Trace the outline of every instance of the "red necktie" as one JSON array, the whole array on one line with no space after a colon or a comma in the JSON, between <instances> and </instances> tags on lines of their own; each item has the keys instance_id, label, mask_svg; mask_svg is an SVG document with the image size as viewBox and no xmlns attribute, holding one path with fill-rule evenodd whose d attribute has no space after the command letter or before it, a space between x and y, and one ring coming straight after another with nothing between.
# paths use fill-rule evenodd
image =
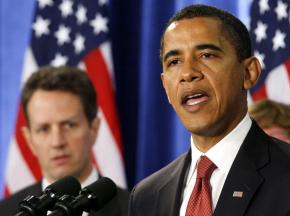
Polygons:
<instances>
[{"instance_id":1,"label":"red necktie","mask_svg":"<svg viewBox=\"0 0 290 216\"><path fill-rule=\"evenodd\" d=\"M210 160L205 156L201 156L201 158L198 164L197 171L197 177L195 185L192 193L189 200L186 211L186 216L211 216L212 214L212 201L211 194L210 179L212 172L216 169L216 165Z\"/></svg>"}]
</instances>

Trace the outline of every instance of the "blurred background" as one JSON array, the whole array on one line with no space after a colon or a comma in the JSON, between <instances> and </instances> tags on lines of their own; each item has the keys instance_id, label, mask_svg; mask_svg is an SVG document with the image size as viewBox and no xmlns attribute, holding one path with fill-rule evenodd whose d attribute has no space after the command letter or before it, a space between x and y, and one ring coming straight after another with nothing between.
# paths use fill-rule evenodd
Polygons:
<instances>
[{"instance_id":1,"label":"blurred background","mask_svg":"<svg viewBox=\"0 0 290 216\"><path fill-rule=\"evenodd\" d=\"M162 71L159 59L159 42L166 23L175 12L187 5L193 3L200 3L212 5L227 10L241 19L251 31L255 55L260 58L264 70L260 81L251 92L249 96L249 102L267 97L290 104L290 89L289 85L290 69L289 57L290 53L289 40L290 25L289 0L238 0L234 1L218 0L191 1L187 0L129 0L125 1L115 0L90 0L98 3L96 7L107 7L106 12L108 32L105 39L111 44L112 74L111 78L114 84L116 108L118 115L123 149L121 153L124 164L127 188L131 189L140 180L167 164L189 148L190 144L189 134L184 128L168 103L161 84L160 75ZM7 171L7 164L9 160L21 160L21 158L9 158L9 153L16 128L17 117L19 106L19 99L25 66L25 56L33 38L32 24L35 20L36 9L50 0L0 0L0 7L0 199L3 195L6 176L8 171L18 173L17 169ZM82 1L74 0L57 0L53 3L71 1L74 9ZM43 44L39 43L37 49L42 49ZM19 182L24 180L18 177ZM23 168L19 166L19 170Z\"/></svg>"}]
</instances>

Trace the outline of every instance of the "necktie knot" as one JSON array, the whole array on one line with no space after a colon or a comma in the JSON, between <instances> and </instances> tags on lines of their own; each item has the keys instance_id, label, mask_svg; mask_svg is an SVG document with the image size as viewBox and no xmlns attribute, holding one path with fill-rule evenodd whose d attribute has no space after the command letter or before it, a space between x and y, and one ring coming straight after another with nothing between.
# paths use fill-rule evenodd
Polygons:
<instances>
[{"instance_id":1,"label":"necktie knot","mask_svg":"<svg viewBox=\"0 0 290 216\"><path fill-rule=\"evenodd\" d=\"M198 164L197 171L197 178L201 178L210 179L212 172L216 169L216 165L209 159L205 156L201 156L201 158Z\"/></svg>"}]
</instances>

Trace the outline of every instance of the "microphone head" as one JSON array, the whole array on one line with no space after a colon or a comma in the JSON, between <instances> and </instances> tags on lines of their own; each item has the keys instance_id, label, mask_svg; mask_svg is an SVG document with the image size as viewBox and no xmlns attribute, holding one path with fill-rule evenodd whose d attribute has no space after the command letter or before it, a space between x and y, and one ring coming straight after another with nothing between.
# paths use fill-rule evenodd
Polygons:
<instances>
[{"instance_id":1,"label":"microphone head","mask_svg":"<svg viewBox=\"0 0 290 216\"><path fill-rule=\"evenodd\" d=\"M81 186L77 179L71 176L67 176L57 181L45 188L44 192L47 193L54 193L52 194L62 195L67 194L72 196L76 196L78 195L80 190L81 190Z\"/></svg>"},{"instance_id":2,"label":"microphone head","mask_svg":"<svg viewBox=\"0 0 290 216\"><path fill-rule=\"evenodd\" d=\"M106 177L101 178L90 185L82 189L80 194L82 195L86 195L91 196L92 200L90 207L91 209L96 211L101 208L105 205L115 196L117 192L117 188L115 183L110 179Z\"/></svg>"}]
</instances>

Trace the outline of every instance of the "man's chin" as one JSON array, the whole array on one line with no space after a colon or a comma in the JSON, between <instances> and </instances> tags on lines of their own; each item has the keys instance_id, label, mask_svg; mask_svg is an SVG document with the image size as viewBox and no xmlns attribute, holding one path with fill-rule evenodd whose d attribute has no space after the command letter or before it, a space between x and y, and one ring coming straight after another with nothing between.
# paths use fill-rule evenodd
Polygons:
<instances>
[{"instance_id":1,"label":"man's chin","mask_svg":"<svg viewBox=\"0 0 290 216\"><path fill-rule=\"evenodd\" d=\"M57 170L57 172L55 172L50 176L53 176L53 179L57 180L63 178L67 176L74 176L73 173L75 172L68 170Z\"/></svg>"}]
</instances>

